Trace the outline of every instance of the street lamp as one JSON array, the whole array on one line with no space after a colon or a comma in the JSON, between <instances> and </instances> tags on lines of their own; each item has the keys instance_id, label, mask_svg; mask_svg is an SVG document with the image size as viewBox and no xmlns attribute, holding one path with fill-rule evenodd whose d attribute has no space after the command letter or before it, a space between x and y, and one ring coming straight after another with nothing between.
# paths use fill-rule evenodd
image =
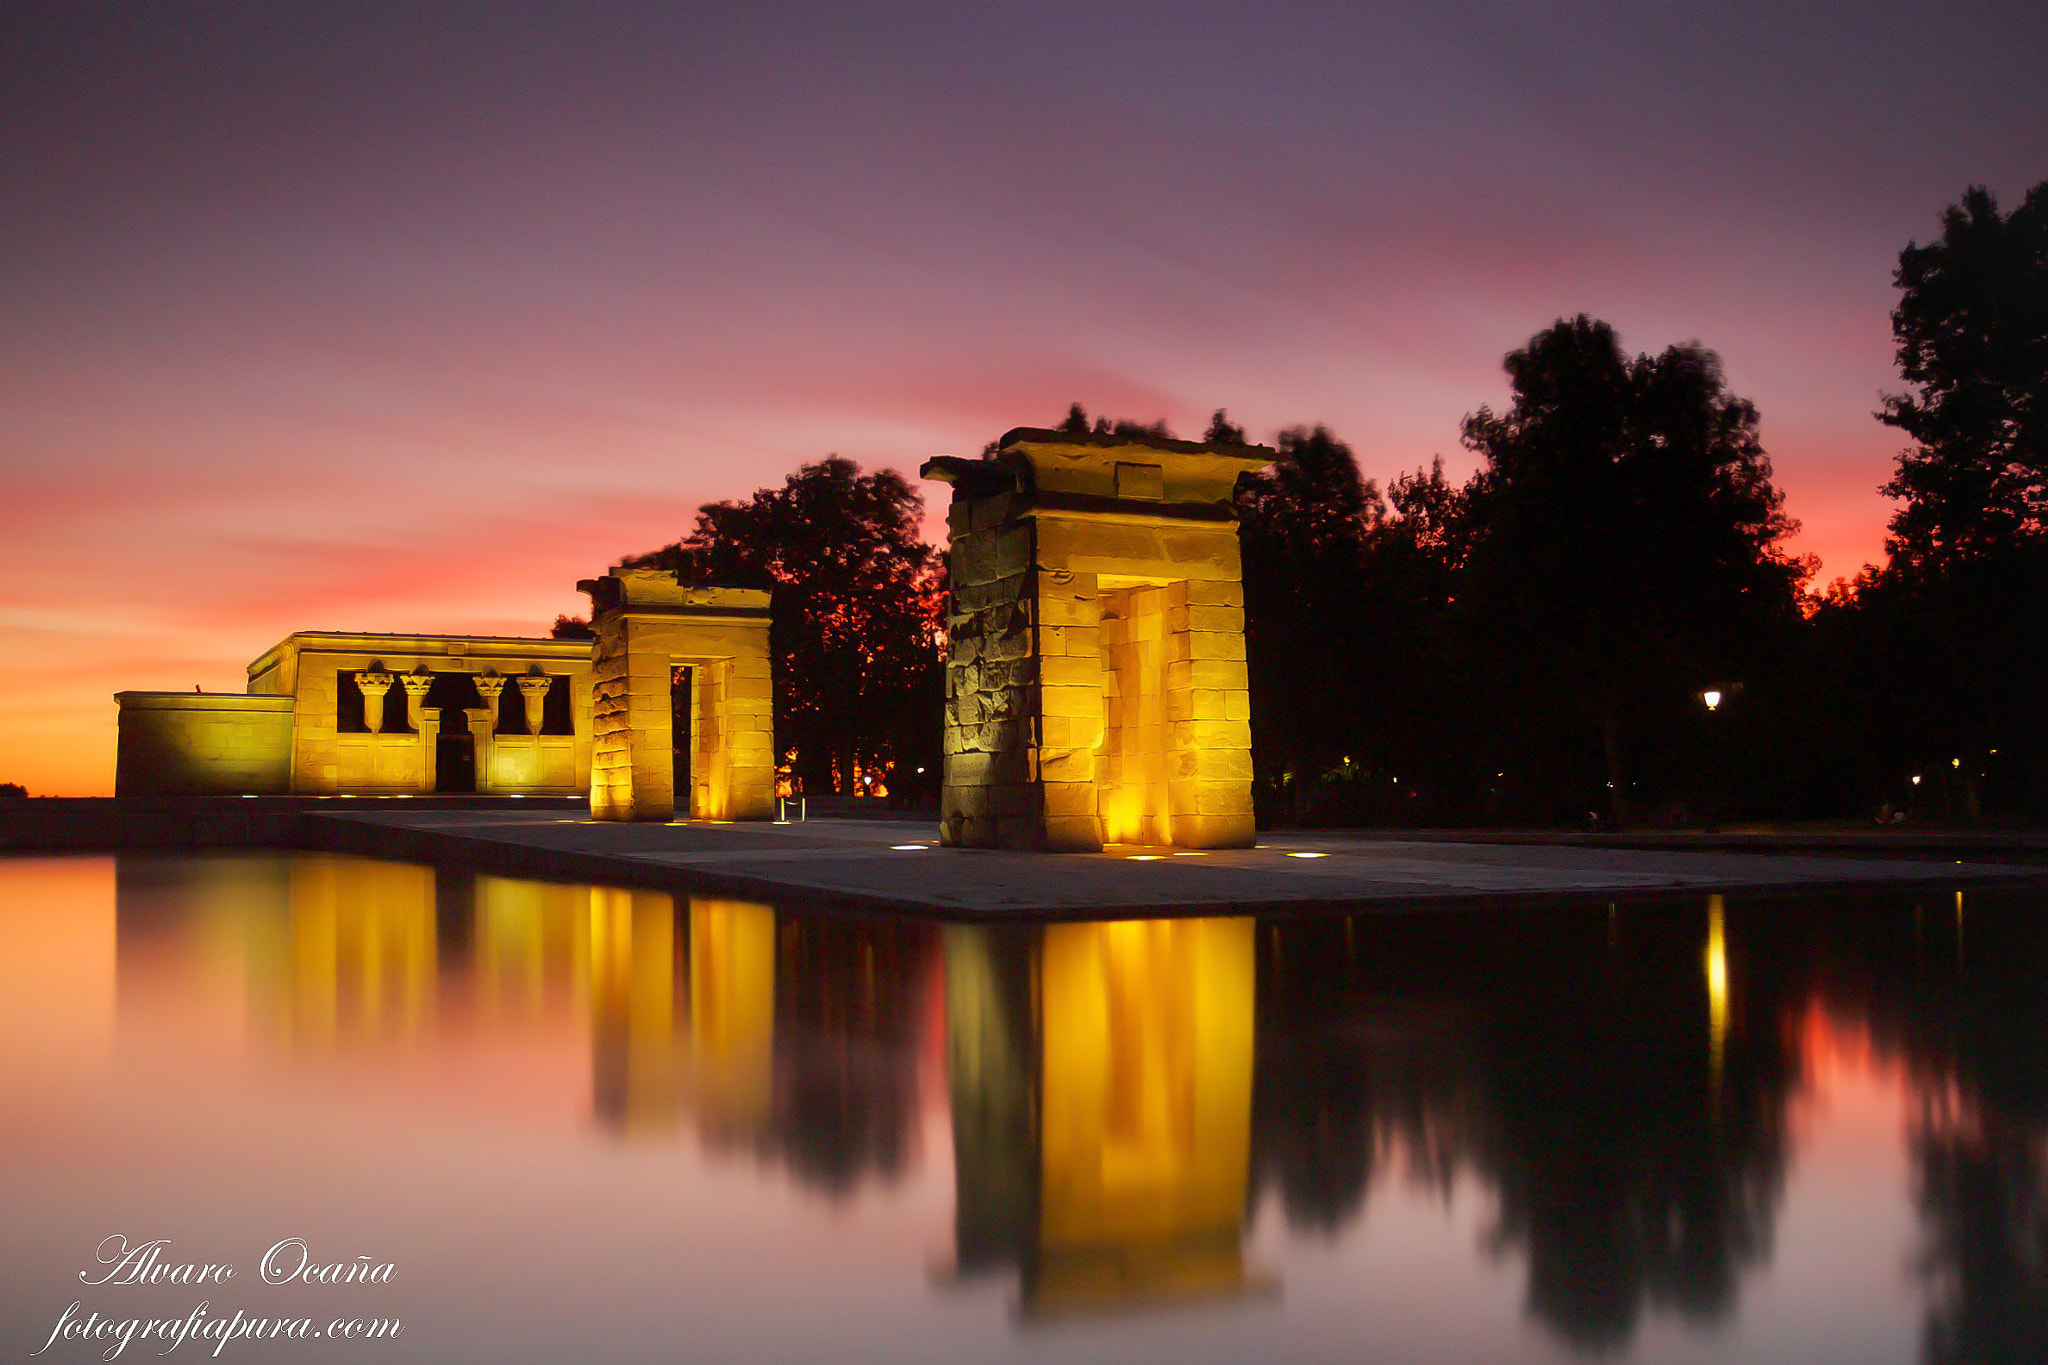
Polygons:
<instances>
[{"instance_id":1,"label":"street lamp","mask_svg":"<svg viewBox=\"0 0 2048 1365\"><path fill-rule=\"evenodd\" d=\"M1709 723L1707 739L1707 763L1708 775L1704 832L1712 834L1718 831L1716 806L1720 781L1719 724ZM1700 698L1710 716L1716 713L1723 699L1722 690L1711 688L1700 692Z\"/></svg>"}]
</instances>

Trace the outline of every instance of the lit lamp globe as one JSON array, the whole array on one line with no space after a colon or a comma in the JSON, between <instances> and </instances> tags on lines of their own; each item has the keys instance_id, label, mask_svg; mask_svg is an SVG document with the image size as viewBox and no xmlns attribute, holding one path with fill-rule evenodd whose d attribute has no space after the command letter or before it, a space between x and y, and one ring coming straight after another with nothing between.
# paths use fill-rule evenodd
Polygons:
<instances>
[{"instance_id":1,"label":"lit lamp globe","mask_svg":"<svg viewBox=\"0 0 2048 1365\"><path fill-rule=\"evenodd\" d=\"M1714 689L1710 689L1702 692L1701 698L1707 710L1712 711L1716 710L1721 703L1723 695L1721 691Z\"/></svg>"}]
</instances>

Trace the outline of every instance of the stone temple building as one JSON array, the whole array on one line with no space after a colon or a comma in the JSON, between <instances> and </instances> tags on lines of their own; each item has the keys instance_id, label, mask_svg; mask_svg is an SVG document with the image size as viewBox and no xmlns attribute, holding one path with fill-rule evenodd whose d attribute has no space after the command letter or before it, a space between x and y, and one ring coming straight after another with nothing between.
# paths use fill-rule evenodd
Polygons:
<instances>
[{"instance_id":1,"label":"stone temple building","mask_svg":"<svg viewBox=\"0 0 2048 1365\"><path fill-rule=\"evenodd\" d=\"M942 833L946 845L1089 852L1117 842L1204 849L1249 846L1255 841L1241 557L1232 495L1237 479L1276 458L1266 447L1017 428L985 459L943 457L926 462L923 475L952 485Z\"/></svg>"},{"instance_id":2,"label":"stone temple building","mask_svg":"<svg viewBox=\"0 0 2048 1365\"><path fill-rule=\"evenodd\" d=\"M287 637L249 664L247 693L119 692L117 795L210 794L402 795L448 792L572 796L588 791L591 760L591 647L589 641L299 631Z\"/></svg>"},{"instance_id":3,"label":"stone temple building","mask_svg":"<svg viewBox=\"0 0 2048 1365\"><path fill-rule=\"evenodd\" d=\"M435 794L578 797L587 794L599 819L767 819L774 813L774 781L767 592L684 586L664 571L619 568L582 586L594 596L596 641L325 632L295 632L250 663L246 693L120 692L116 790L118 796L210 795L421 796Z\"/></svg>"}]
</instances>

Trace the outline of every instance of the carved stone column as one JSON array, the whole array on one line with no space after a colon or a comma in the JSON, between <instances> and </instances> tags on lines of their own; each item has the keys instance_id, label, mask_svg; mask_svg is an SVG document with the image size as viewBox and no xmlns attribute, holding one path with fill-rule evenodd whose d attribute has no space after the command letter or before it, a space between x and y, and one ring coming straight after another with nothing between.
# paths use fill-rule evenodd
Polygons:
<instances>
[{"instance_id":1,"label":"carved stone column","mask_svg":"<svg viewBox=\"0 0 2048 1365\"><path fill-rule=\"evenodd\" d=\"M425 699L434 681L434 675L421 665L412 672L401 676L400 680L405 690L408 721L418 737L416 761L418 765L416 789L422 792L434 791L438 726L427 719Z\"/></svg>"},{"instance_id":2,"label":"carved stone column","mask_svg":"<svg viewBox=\"0 0 2048 1365\"><path fill-rule=\"evenodd\" d=\"M363 697L365 725L370 733L382 733L386 696L393 685L394 675L380 668L359 672L356 676L356 683Z\"/></svg>"},{"instance_id":3,"label":"carved stone column","mask_svg":"<svg viewBox=\"0 0 2048 1365\"><path fill-rule=\"evenodd\" d=\"M537 736L542 732L545 699L554 680L550 674L527 674L519 677L516 681L524 702L526 726L530 735Z\"/></svg>"},{"instance_id":4,"label":"carved stone column","mask_svg":"<svg viewBox=\"0 0 2048 1365\"><path fill-rule=\"evenodd\" d=\"M500 711L502 694L507 679L493 672L485 672L476 676L473 681L490 719L491 727L495 731Z\"/></svg>"},{"instance_id":5,"label":"carved stone column","mask_svg":"<svg viewBox=\"0 0 2048 1365\"><path fill-rule=\"evenodd\" d=\"M407 700L407 716L409 724L416 730L420 728L424 700L434 681L433 675L422 667L401 677Z\"/></svg>"}]
</instances>

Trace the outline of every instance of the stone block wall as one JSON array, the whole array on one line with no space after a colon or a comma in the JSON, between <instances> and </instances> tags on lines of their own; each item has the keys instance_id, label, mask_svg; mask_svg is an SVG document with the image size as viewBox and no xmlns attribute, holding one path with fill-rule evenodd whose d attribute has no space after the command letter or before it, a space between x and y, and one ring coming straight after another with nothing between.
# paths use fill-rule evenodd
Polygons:
<instances>
[{"instance_id":1,"label":"stone block wall","mask_svg":"<svg viewBox=\"0 0 2048 1365\"><path fill-rule=\"evenodd\" d=\"M476 781L480 793L513 793L543 795L578 795L585 789L577 777L578 750L586 754L589 746L570 736L490 735L487 757Z\"/></svg>"},{"instance_id":2,"label":"stone block wall","mask_svg":"<svg viewBox=\"0 0 2048 1365\"><path fill-rule=\"evenodd\" d=\"M191 693L127 692L116 694L118 721L116 795L272 795L290 792L294 706L291 697Z\"/></svg>"},{"instance_id":3,"label":"stone block wall","mask_svg":"<svg viewBox=\"0 0 2048 1365\"><path fill-rule=\"evenodd\" d=\"M990 523L995 517L986 509L958 506L948 559L949 587L942 825L947 843L970 847L1031 846L1043 842L1046 809L1037 763L1035 585L1031 571L1031 527Z\"/></svg>"},{"instance_id":4,"label":"stone block wall","mask_svg":"<svg viewBox=\"0 0 2048 1365\"><path fill-rule=\"evenodd\" d=\"M636 820L631 731L633 720L628 678L627 621L619 614L594 619L595 638L592 674L592 748L590 798L592 815L597 819ZM664 737L670 732L666 714L661 721Z\"/></svg>"}]
</instances>

